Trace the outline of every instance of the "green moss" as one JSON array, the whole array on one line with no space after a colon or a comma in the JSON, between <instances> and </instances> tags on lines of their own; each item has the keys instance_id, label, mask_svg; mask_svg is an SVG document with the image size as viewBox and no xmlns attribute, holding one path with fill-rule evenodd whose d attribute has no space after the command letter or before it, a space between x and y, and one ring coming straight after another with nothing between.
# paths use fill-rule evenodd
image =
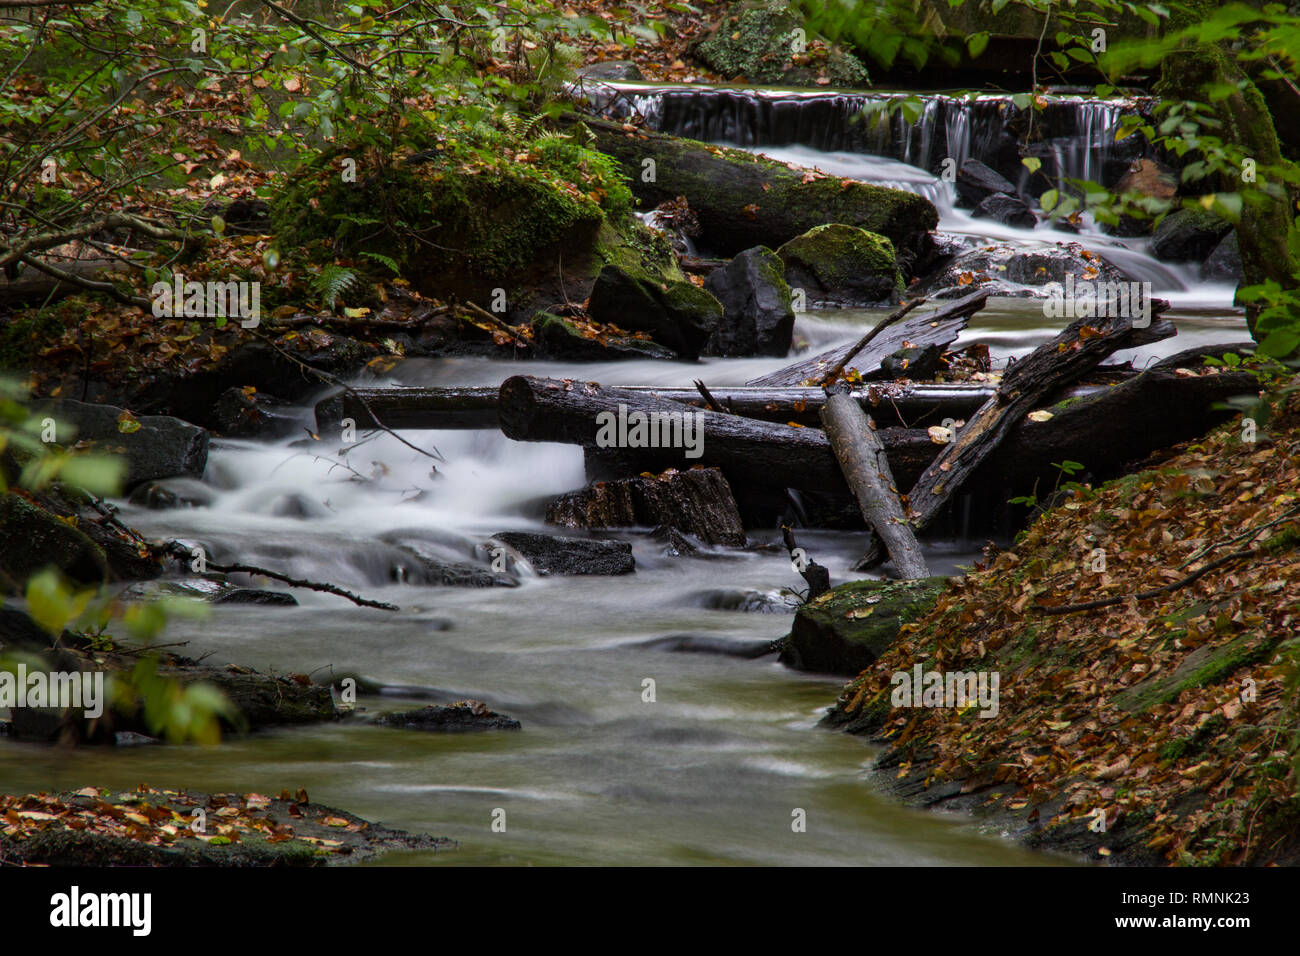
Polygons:
<instances>
[{"instance_id":1,"label":"green moss","mask_svg":"<svg viewBox=\"0 0 1300 956\"><path fill-rule=\"evenodd\" d=\"M81 531L15 494L9 493L0 496L0 586L19 594L28 578L47 567L54 566L74 580L84 583L95 583L103 580L107 573L108 563L103 550Z\"/></svg>"},{"instance_id":2,"label":"green moss","mask_svg":"<svg viewBox=\"0 0 1300 956\"><path fill-rule=\"evenodd\" d=\"M812 42L803 54L795 54L795 29L803 26L804 20L783 0L763 0L763 2L743 2L732 7L712 35L695 45L694 54L712 69L729 78L743 77L752 83L810 85L823 75L837 86L866 86L869 82L868 73L858 58L850 53L827 47L824 43ZM811 40L814 32L805 29L805 39Z\"/></svg>"},{"instance_id":3,"label":"green moss","mask_svg":"<svg viewBox=\"0 0 1300 956\"><path fill-rule=\"evenodd\" d=\"M835 588L798 610L790 635L786 638L781 659L796 668L855 675L876 660L897 638L901 625L915 621L928 613L946 586L947 578L933 577L917 581L889 582L870 580L850 582Z\"/></svg>"},{"instance_id":4,"label":"green moss","mask_svg":"<svg viewBox=\"0 0 1300 956\"><path fill-rule=\"evenodd\" d=\"M1115 705L1129 712L1139 713L1174 700L1186 689L1211 685L1222 682L1241 668L1268 659L1281 637L1262 640L1251 635L1245 635L1219 647L1204 646L1192 652L1173 673L1161 678L1146 680L1115 695Z\"/></svg>"},{"instance_id":5,"label":"green moss","mask_svg":"<svg viewBox=\"0 0 1300 956\"><path fill-rule=\"evenodd\" d=\"M85 301L75 296L57 305L18 313L8 322L0 325L0 369L23 372L29 369L33 357L43 349L57 340L67 328L80 324L86 314Z\"/></svg>"},{"instance_id":6,"label":"green moss","mask_svg":"<svg viewBox=\"0 0 1300 956\"><path fill-rule=\"evenodd\" d=\"M355 258L359 265L386 275L385 268L365 257L370 252L396 260L404 276L425 287L436 282L436 291L475 294L497 287L508 289L527 280L530 272L555 271L556 257L589 249L608 217L616 221L627 217L632 197L613 160L556 135L529 139L481 127L456 130L428 149L429 141L412 143L420 151L409 159L370 168L358 160L356 182L343 181L343 160L368 155L365 150L332 149L298 170L272 205L272 218L283 249L305 249L312 258L326 260L337 254ZM527 162L514 159L527 153Z\"/></svg>"}]
</instances>

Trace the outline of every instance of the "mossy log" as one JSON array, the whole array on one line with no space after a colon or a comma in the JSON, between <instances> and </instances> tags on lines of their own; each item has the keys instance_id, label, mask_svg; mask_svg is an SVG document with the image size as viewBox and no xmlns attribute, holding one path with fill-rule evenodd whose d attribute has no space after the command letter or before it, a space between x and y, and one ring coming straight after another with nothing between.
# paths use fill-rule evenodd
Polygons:
<instances>
[{"instance_id":1,"label":"mossy log","mask_svg":"<svg viewBox=\"0 0 1300 956\"><path fill-rule=\"evenodd\" d=\"M935 206L922 196L856 181L824 176L806 176L804 171L743 151L636 129L632 131L617 123L585 117L581 119L595 136L594 148L616 159L631 181L631 189L647 208L685 196L701 227L700 243L721 255L731 256L760 244L774 249L816 227L831 223L849 224L890 238L906 274L911 257L928 246L928 233L939 224Z\"/></svg>"}]
</instances>

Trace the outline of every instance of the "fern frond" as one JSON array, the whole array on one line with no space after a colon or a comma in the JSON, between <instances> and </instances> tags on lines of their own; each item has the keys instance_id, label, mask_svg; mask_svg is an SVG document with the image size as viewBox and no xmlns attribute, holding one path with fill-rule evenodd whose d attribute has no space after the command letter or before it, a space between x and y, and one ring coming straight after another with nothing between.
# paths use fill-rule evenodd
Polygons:
<instances>
[{"instance_id":1,"label":"fern frond","mask_svg":"<svg viewBox=\"0 0 1300 956\"><path fill-rule=\"evenodd\" d=\"M310 281L310 288L326 305L328 309L333 310L339 297L356 283L358 277L354 270L331 263L323 266L320 270Z\"/></svg>"},{"instance_id":2,"label":"fern frond","mask_svg":"<svg viewBox=\"0 0 1300 956\"><path fill-rule=\"evenodd\" d=\"M360 255L378 262L391 270L396 275L400 276L401 272L400 268L395 260L388 256L379 253L368 251L362 251Z\"/></svg>"}]
</instances>

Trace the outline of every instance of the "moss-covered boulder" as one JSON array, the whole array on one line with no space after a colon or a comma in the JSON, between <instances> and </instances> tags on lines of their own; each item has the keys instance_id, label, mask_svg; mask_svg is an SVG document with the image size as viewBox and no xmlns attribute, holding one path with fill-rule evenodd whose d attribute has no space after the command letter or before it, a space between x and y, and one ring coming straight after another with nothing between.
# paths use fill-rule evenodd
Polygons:
<instances>
[{"instance_id":1,"label":"moss-covered boulder","mask_svg":"<svg viewBox=\"0 0 1300 956\"><path fill-rule=\"evenodd\" d=\"M722 319L723 307L713 296L686 280L664 279L644 270L609 264L602 269L593 286L587 310L594 321L648 334L656 342L670 349L683 359L694 360L698 357Z\"/></svg>"},{"instance_id":2,"label":"moss-covered boulder","mask_svg":"<svg viewBox=\"0 0 1300 956\"><path fill-rule=\"evenodd\" d=\"M525 134L520 128L497 130L481 125L411 134L410 143L388 158L362 146L332 148L299 169L272 205L271 214L282 250L300 250L313 259L331 260L338 254L354 258L359 268L390 277L394 267L422 293L441 297L456 296L488 308L505 291L507 312L518 322L555 302L582 299L599 269L611 255L610 246L644 241L629 237L631 195L619 169L607 156L581 146L581 133Z\"/></svg>"},{"instance_id":3,"label":"moss-covered boulder","mask_svg":"<svg viewBox=\"0 0 1300 956\"><path fill-rule=\"evenodd\" d=\"M934 577L909 582L867 580L845 583L823 594L798 610L790 633L784 640L780 655L781 662L797 670L854 676L875 662L898 636L900 627L923 616L931 609L946 585L945 577Z\"/></svg>"},{"instance_id":4,"label":"moss-covered boulder","mask_svg":"<svg viewBox=\"0 0 1300 956\"><path fill-rule=\"evenodd\" d=\"M869 76L861 61L853 54L827 44L805 28L803 17L785 0L747 0L732 6L722 20L692 48L693 55L711 69L729 79L743 79L753 83L795 85L829 84L844 87L863 87L869 85Z\"/></svg>"},{"instance_id":5,"label":"moss-covered boulder","mask_svg":"<svg viewBox=\"0 0 1300 956\"><path fill-rule=\"evenodd\" d=\"M108 563L104 551L71 521L65 521L12 492L0 496L0 588L11 593L21 593L28 578L45 567L54 566L76 582L99 583L108 575Z\"/></svg>"},{"instance_id":6,"label":"moss-covered boulder","mask_svg":"<svg viewBox=\"0 0 1300 956\"><path fill-rule=\"evenodd\" d=\"M1232 223L1210 212L1199 209L1177 209L1165 217L1154 230L1150 248L1153 255L1162 260L1175 262L1204 261L1233 229Z\"/></svg>"},{"instance_id":7,"label":"moss-covered boulder","mask_svg":"<svg viewBox=\"0 0 1300 956\"><path fill-rule=\"evenodd\" d=\"M773 250L760 246L738 254L725 266L714 270L705 281L705 289L723 305L723 319L708 343L707 352L712 355L733 356L769 355L784 356L790 351L794 322L791 294L785 276L785 265Z\"/></svg>"},{"instance_id":8,"label":"moss-covered boulder","mask_svg":"<svg viewBox=\"0 0 1300 956\"><path fill-rule=\"evenodd\" d=\"M854 307L896 303L904 287L893 244L888 238L850 225L832 223L816 227L781 246L777 253L785 265L786 281L791 289L803 289L808 304Z\"/></svg>"}]
</instances>

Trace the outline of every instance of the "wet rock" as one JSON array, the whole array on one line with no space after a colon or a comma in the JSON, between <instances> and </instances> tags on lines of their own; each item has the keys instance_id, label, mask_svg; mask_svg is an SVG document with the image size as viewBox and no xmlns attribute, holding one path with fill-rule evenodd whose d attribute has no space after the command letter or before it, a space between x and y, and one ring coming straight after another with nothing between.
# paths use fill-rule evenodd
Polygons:
<instances>
[{"instance_id":1,"label":"wet rock","mask_svg":"<svg viewBox=\"0 0 1300 956\"><path fill-rule=\"evenodd\" d=\"M508 573L495 572L482 565L450 559L435 553L429 547L416 544L399 545L399 550L411 555L412 561L401 565L394 569L394 576L399 582L417 585L479 588L492 587L518 587L519 581Z\"/></svg>"},{"instance_id":2,"label":"wet rock","mask_svg":"<svg viewBox=\"0 0 1300 956\"><path fill-rule=\"evenodd\" d=\"M1197 209L1178 209L1167 215L1154 230L1150 248L1151 254L1162 260L1176 262L1204 261L1216 247L1232 230L1232 224L1208 211Z\"/></svg>"},{"instance_id":3,"label":"wet rock","mask_svg":"<svg viewBox=\"0 0 1300 956\"><path fill-rule=\"evenodd\" d=\"M102 548L72 524L12 493L0 494L0 589L17 594L23 593L27 579L46 567L53 566L73 580L85 584L99 583L110 576L107 556Z\"/></svg>"},{"instance_id":4,"label":"wet rock","mask_svg":"<svg viewBox=\"0 0 1300 956\"><path fill-rule=\"evenodd\" d=\"M655 477L642 476L595 483L587 488L561 496L547 509L547 523L576 528L671 527L693 536L705 544L742 547L746 540L739 512L726 479L718 469L693 468L686 471L668 470Z\"/></svg>"},{"instance_id":5,"label":"wet rock","mask_svg":"<svg viewBox=\"0 0 1300 956\"><path fill-rule=\"evenodd\" d=\"M1201 267L1201 277L1207 281L1240 282L1243 274L1243 266L1236 231L1234 230L1226 235L1212 251Z\"/></svg>"},{"instance_id":6,"label":"wet rock","mask_svg":"<svg viewBox=\"0 0 1300 956\"><path fill-rule=\"evenodd\" d=\"M994 294L1017 297L1048 296L1043 287L1052 282L1065 283L1067 274L1073 274L1076 283L1089 274L1095 282L1126 281L1131 277L1096 253L1075 242L1047 244L1036 247L1019 244L999 242L979 246L961 254L941 269L923 279L913 290L916 294L938 299L957 298L988 287Z\"/></svg>"},{"instance_id":7,"label":"wet rock","mask_svg":"<svg viewBox=\"0 0 1300 956\"><path fill-rule=\"evenodd\" d=\"M809 306L818 305L857 307L896 303L903 286L893 245L888 238L853 226L833 223L814 228L781 246L777 253L785 265L786 281L791 290L803 289Z\"/></svg>"},{"instance_id":8,"label":"wet rock","mask_svg":"<svg viewBox=\"0 0 1300 956\"><path fill-rule=\"evenodd\" d=\"M681 358L692 360L697 359L722 319L722 307L712 295L684 280L662 280L647 273L633 272L614 265L606 265L597 277L588 302L588 313L594 321L634 332L646 332L658 343L672 350Z\"/></svg>"},{"instance_id":9,"label":"wet rock","mask_svg":"<svg viewBox=\"0 0 1300 956\"><path fill-rule=\"evenodd\" d=\"M1167 202L1175 197L1178 184L1177 172L1153 159L1141 158L1126 165L1123 173L1112 186L1113 191L1121 195L1127 193ZM1152 234L1152 219L1124 215L1116 225L1102 227L1109 233L1125 237L1142 236Z\"/></svg>"},{"instance_id":10,"label":"wet rock","mask_svg":"<svg viewBox=\"0 0 1300 956\"><path fill-rule=\"evenodd\" d=\"M449 706L431 705L415 710L384 714L375 719L377 725L432 732L472 732L496 730L520 730L522 726L518 720L491 710L480 701L462 701Z\"/></svg>"},{"instance_id":11,"label":"wet rock","mask_svg":"<svg viewBox=\"0 0 1300 956\"><path fill-rule=\"evenodd\" d=\"M297 606L299 603L293 595L286 592L236 587L213 598L211 603L219 605L285 606Z\"/></svg>"},{"instance_id":12,"label":"wet rock","mask_svg":"<svg viewBox=\"0 0 1300 956\"><path fill-rule=\"evenodd\" d=\"M689 597L689 605L714 610L723 610L753 613L793 613L801 606L799 598L792 592L786 589L775 591L764 591L752 589L714 589L695 593Z\"/></svg>"},{"instance_id":13,"label":"wet rock","mask_svg":"<svg viewBox=\"0 0 1300 956\"><path fill-rule=\"evenodd\" d=\"M140 415L134 421L124 418L124 409L109 405L98 405L69 400L36 402L32 409L37 419L49 415L58 423L57 440L62 444L71 444L74 435L65 435L63 426L70 426L78 442L89 441L96 452L121 456L126 461L125 488L129 489L142 482L178 476L201 477L207 462L209 435L206 430L169 416Z\"/></svg>"},{"instance_id":14,"label":"wet rock","mask_svg":"<svg viewBox=\"0 0 1300 956\"><path fill-rule=\"evenodd\" d=\"M651 340L619 335L605 334L598 339L587 336L570 320L554 314L543 312L533 317L532 326L539 357L568 361L604 361L624 359L674 359L678 356L672 349Z\"/></svg>"},{"instance_id":15,"label":"wet rock","mask_svg":"<svg viewBox=\"0 0 1300 956\"><path fill-rule=\"evenodd\" d=\"M1013 197L1017 192L1016 187L1008 180L994 169L977 159L969 158L962 164L957 173L955 182L959 206L973 209L990 196L999 193Z\"/></svg>"},{"instance_id":16,"label":"wet rock","mask_svg":"<svg viewBox=\"0 0 1300 956\"><path fill-rule=\"evenodd\" d=\"M589 79L600 80L629 81L639 81L643 79L643 75L640 69L634 62L626 60L609 60L590 64L581 68L577 72L578 76Z\"/></svg>"},{"instance_id":17,"label":"wet rock","mask_svg":"<svg viewBox=\"0 0 1300 956\"><path fill-rule=\"evenodd\" d=\"M875 662L897 637L901 626L919 618L929 611L946 585L946 577L933 577L910 582L863 580L840 585L799 609L790 633L783 639L780 661L797 670L853 676Z\"/></svg>"},{"instance_id":18,"label":"wet rock","mask_svg":"<svg viewBox=\"0 0 1300 956\"><path fill-rule=\"evenodd\" d=\"M619 541L566 537L541 533L515 531L495 534L491 538L509 547L525 559L540 576L557 575L619 575L634 572L635 564L630 543Z\"/></svg>"},{"instance_id":19,"label":"wet rock","mask_svg":"<svg viewBox=\"0 0 1300 956\"><path fill-rule=\"evenodd\" d=\"M197 479L178 478L157 482L140 483L131 493L128 500L132 504L152 510L165 510L184 507L205 507L211 505L214 495L212 489Z\"/></svg>"},{"instance_id":20,"label":"wet rock","mask_svg":"<svg viewBox=\"0 0 1300 956\"><path fill-rule=\"evenodd\" d=\"M300 433L302 428L296 406L265 392L260 392L253 386L239 388L228 388L216 401L209 421L216 433L229 437L281 438Z\"/></svg>"},{"instance_id":21,"label":"wet rock","mask_svg":"<svg viewBox=\"0 0 1300 956\"><path fill-rule=\"evenodd\" d=\"M785 266L779 256L768 247L758 246L740 253L726 265L710 273L703 287L723 305L723 318L710 339L705 352L710 355L733 356L769 355L785 356L790 350L794 321L790 290L785 278Z\"/></svg>"},{"instance_id":22,"label":"wet rock","mask_svg":"<svg viewBox=\"0 0 1300 956\"><path fill-rule=\"evenodd\" d=\"M676 634L655 638L632 645L640 649L686 653L704 653L748 659L753 659L776 652L776 642L768 640L737 640L706 634Z\"/></svg>"},{"instance_id":23,"label":"wet rock","mask_svg":"<svg viewBox=\"0 0 1300 956\"><path fill-rule=\"evenodd\" d=\"M1004 225L1025 228L1032 228L1037 225L1037 218L1034 213L1024 201L1014 196L1003 193L995 193L986 197L977 205L972 213L972 217L991 219Z\"/></svg>"}]
</instances>

